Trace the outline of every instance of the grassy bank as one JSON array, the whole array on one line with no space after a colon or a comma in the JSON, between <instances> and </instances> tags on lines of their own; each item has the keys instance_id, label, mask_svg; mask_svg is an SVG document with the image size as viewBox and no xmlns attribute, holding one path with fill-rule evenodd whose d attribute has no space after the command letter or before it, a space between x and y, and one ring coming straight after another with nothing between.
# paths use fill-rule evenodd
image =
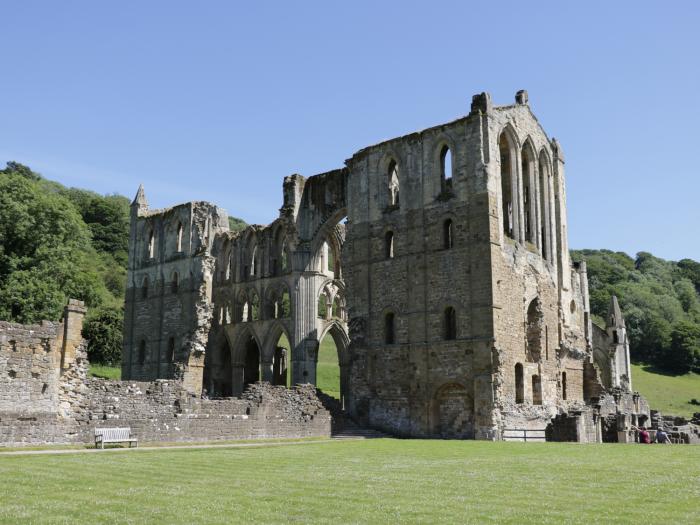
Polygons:
<instances>
[{"instance_id":1,"label":"grassy bank","mask_svg":"<svg viewBox=\"0 0 700 525\"><path fill-rule=\"evenodd\" d=\"M253 449L173 450L53 456L0 457L1 522L62 523L66 522L191 523L370 523L422 522L427 523L638 523L643 522L690 523L697 518L697 502L700 495L700 446L538 444L407 440L365 440Z\"/></svg>"},{"instance_id":2,"label":"grassy bank","mask_svg":"<svg viewBox=\"0 0 700 525\"><path fill-rule=\"evenodd\" d=\"M670 375L661 373L646 365L632 365L632 385L634 390L638 391L648 399L652 408L660 411L664 414L669 414L685 416L690 416L695 412L700 412L700 406L690 404L690 400L694 398L700 401L700 374Z\"/></svg>"}]
</instances>

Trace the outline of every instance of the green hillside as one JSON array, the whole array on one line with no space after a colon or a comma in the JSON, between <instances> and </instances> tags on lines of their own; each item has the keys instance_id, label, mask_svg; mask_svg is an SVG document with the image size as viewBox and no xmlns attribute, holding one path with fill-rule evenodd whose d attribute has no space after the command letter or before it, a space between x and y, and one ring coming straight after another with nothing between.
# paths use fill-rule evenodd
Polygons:
<instances>
[{"instance_id":1,"label":"green hillside","mask_svg":"<svg viewBox=\"0 0 700 525\"><path fill-rule=\"evenodd\" d=\"M692 405L690 400L695 399L700 403L700 374L692 373L674 376L653 371L653 367L642 365L633 365L632 378L633 389L640 392L649 402L652 409L659 410L662 414L683 416L688 417L700 411L700 405Z\"/></svg>"},{"instance_id":2,"label":"green hillside","mask_svg":"<svg viewBox=\"0 0 700 525\"><path fill-rule=\"evenodd\" d=\"M612 293L618 297L630 338L631 356L634 361L652 364L661 369L681 374L700 369L700 263L689 259L684 259L678 262L664 260L645 252L640 252L634 259L622 252L613 252L609 250L581 250L570 252L574 261L587 261L591 308L594 321L602 325Z\"/></svg>"}]
</instances>

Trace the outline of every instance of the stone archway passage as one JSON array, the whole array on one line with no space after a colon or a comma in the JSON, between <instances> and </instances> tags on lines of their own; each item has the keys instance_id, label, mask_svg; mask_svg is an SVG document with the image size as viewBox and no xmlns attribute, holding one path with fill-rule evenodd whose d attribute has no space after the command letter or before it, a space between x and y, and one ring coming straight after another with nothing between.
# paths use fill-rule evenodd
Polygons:
<instances>
[{"instance_id":1,"label":"stone archway passage","mask_svg":"<svg viewBox=\"0 0 700 525\"><path fill-rule=\"evenodd\" d=\"M448 384L440 388L436 393L433 402L433 434L444 439L474 439L474 406L473 399L462 385L454 384Z\"/></svg>"},{"instance_id":2,"label":"stone archway passage","mask_svg":"<svg viewBox=\"0 0 700 525\"><path fill-rule=\"evenodd\" d=\"M245 351L244 372L244 389L249 385L260 380L260 349L256 341L253 337L250 337L246 343Z\"/></svg>"}]
</instances>

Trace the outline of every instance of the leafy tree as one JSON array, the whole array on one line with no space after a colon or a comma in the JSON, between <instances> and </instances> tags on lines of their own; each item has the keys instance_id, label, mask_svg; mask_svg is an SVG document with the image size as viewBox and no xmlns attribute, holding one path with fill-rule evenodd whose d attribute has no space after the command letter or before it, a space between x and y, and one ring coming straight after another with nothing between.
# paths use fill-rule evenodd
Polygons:
<instances>
[{"instance_id":1,"label":"leafy tree","mask_svg":"<svg viewBox=\"0 0 700 525\"><path fill-rule=\"evenodd\" d=\"M91 244L90 232L71 203L61 196L43 191L40 180L7 168L0 177L0 317L25 323L58 318L68 297L84 300L89 307L100 304L107 292L94 267L95 251Z\"/></svg>"},{"instance_id":2,"label":"leafy tree","mask_svg":"<svg viewBox=\"0 0 700 525\"><path fill-rule=\"evenodd\" d=\"M228 221L229 219L229 229L234 232L241 231L245 229L248 225L244 220L235 217L229 216Z\"/></svg>"},{"instance_id":3,"label":"leafy tree","mask_svg":"<svg viewBox=\"0 0 700 525\"><path fill-rule=\"evenodd\" d=\"M611 294L617 295L624 314L630 339L631 353L634 359L654 364L662 368L677 371L691 366L700 367L698 360L688 358L691 338L680 336L686 333L689 326L700 327L700 264L690 259L685 259L677 263L658 258L647 252L640 252L634 260L622 252L613 252L609 250L583 250L571 252L573 260L586 260L589 279L590 303L594 321L606 317Z\"/></svg>"},{"instance_id":4,"label":"leafy tree","mask_svg":"<svg viewBox=\"0 0 700 525\"><path fill-rule=\"evenodd\" d=\"M665 363L669 369L684 373L689 372L696 365L700 362L700 326L694 323L687 321L680 321L674 325L671 335L671 343Z\"/></svg>"},{"instance_id":5,"label":"leafy tree","mask_svg":"<svg viewBox=\"0 0 700 525\"><path fill-rule=\"evenodd\" d=\"M123 316L123 310L120 308L103 308L97 309L94 313L90 313L83 327L83 335L88 341L88 357L91 362L109 365L118 365L121 361Z\"/></svg>"}]
</instances>

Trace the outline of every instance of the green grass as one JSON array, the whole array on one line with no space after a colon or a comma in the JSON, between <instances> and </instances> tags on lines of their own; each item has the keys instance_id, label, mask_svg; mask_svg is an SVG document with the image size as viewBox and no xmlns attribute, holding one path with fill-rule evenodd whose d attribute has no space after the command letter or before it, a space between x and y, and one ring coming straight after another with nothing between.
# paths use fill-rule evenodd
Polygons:
<instances>
[{"instance_id":1,"label":"green grass","mask_svg":"<svg viewBox=\"0 0 700 525\"><path fill-rule=\"evenodd\" d=\"M96 364L89 364L89 376L106 379L121 380L121 369L122 368Z\"/></svg>"},{"instance_id":2,"label":"green grass","mask_svg":"<svg viewBox=\"0 0 700 525\"><path fill-rule=\"evenodd\" d=\"M336 346L332 336L326 335L320 344L317 365L317 387L330 396L340 399L340 373L338 357ZM290 344L284 333L280 338L278 345L285 348L290 352ZM290 386L291 378L291 370L288 369L287 386Z\"/></svg>"},{"instance_id":3,"label":"green grass","mask_svg":"<svg viewBox=\"0 0 700 525\"><path fill-rule=\"evenodd\" d=\"M0 523L8 523L354 523L691 523L697 520L697 502L700 497L700 446L538 444L411 440L365 440L258 448L139 451L111 453L0 457Z\"/></svg>"},{"instance_id":4,"label":"green grass","mask_svg":"<svg viewBox=\"0 0 700 525\"><path fill-rule=\"evenodd\" d=\"M330 335L326 335L320 345L317 366L317 387L330 396L340 399L340 373L338 357L336 346L334 340Z\"/></svg>"},{"instance_id":5,"label":"green grass","mask_svg":"<svg viewBox=\"0 0 700 525\"><path fill-rule=\"evenodd\" d=\"M700 406L690 404L690 400L694 398L700 400L700 374L691 373L676 376L659 373L647 365L632 364L632 386L634 390L639 392L648 399L652 409L658 410L663 414L685 416L690 416L695 412L700 412Z\"/></svg>"}]
</instances>

